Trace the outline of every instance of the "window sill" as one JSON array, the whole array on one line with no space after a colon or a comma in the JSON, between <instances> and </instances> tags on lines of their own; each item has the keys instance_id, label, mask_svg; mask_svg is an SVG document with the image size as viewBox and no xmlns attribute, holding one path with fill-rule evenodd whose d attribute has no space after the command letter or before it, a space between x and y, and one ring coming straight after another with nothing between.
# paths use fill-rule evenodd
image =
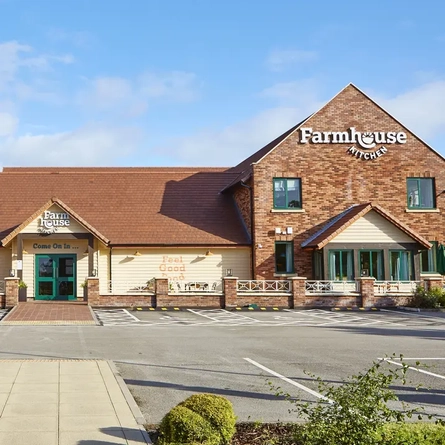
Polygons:
<instances>
[{"instance_id":1,"label":"window sill","mask_svg":"<svg viewBox=\"0 0 445 445\"><path fill-rule=\"evenodd\" d=\"M290 272L288 273L274 273L273 277L293 277L298 275L294 272Z\"/></svg>"},{"instance_id":2,"label":"window sill","mask_svg":"<svg viewBox=\"0 0 445 445\"><path fill-rule=\"evenodd\" d=\"M440 213L440 210L436 208L434 209L414 209L406 208L405 211L407 213Z\"/></svg>"},{"instance_id":3,"label":"window sill","mask_svg":"<svg viewBox=\"0 0 445 445\"><path fill-rule=\"evenodd\" d=\"M270 213L305 213L305 210L303 209L294 209L288 208L290 209L271 209Z\"/></svg>"}]
</instances>

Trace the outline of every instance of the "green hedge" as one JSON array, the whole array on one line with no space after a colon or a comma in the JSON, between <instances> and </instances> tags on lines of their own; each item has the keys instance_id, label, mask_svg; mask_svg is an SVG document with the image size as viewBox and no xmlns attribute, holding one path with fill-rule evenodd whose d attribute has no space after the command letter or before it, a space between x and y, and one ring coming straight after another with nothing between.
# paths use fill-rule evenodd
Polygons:
<instances>
[{"instance_id":1,"label":"green hedge","mask_svg":"<svg viewBox=\"0 0 445 445\"><path fill-rule=\"evenodd\" d=\"M183 444L200 443L208 445L223 445L229 443L235 432L235 427L236 417L231 403L223 397L209 394L197 394L190 397L175 407L162 419L160 427L160 438L159 443L164 445L169 444Z\"/></svg>"},{"instance_id":2,"label":"green hedge","mask_svg":"<svg viewBox=\"0 0 445 445\"><path fill-rule=\"evenodd\" d=\"M402 423L398 424L390 423L384 425L378 435L378 439L382 445L445 445L445 426L437 425L430 423Z\"/></svg>"}]
</instances>

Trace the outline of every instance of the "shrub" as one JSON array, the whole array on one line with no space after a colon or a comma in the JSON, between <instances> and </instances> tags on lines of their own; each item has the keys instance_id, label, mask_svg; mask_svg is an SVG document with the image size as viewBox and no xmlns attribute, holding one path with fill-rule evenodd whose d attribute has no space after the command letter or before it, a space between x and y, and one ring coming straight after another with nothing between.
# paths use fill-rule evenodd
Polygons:
<instances>
[{"instance_id":1,"label":"shrub","mask_svg":"<svg viewBox=\"0 0 445 445\"><path fill-rule=\"evenodd\" d=\"M445 291L439 287L435 287L427 291L426 291L424 287L419 286L416 291L411 302L411 306L419 308L434 308L445 307Z\"/></svg>"},{"instance_id":2,"label":"shrub","mask_svg":"<svg viewBox=\"0 0 445 445\"><path fill-rule=\"evenodd\" d=\"M382 445L385 444L391 444L416 445L420 444L425 445L445 445L445 428L444 426L427 423L401 423L394 424L390 423L383 426L378 434L378 439Z\"/></svg>"},{"instance_id":3,"label":"shrub","mask_svg":"<svg viewBox=\"0 0 445 445\"><path fill-rule=\"evenodd\" d=\"M307 420L301 428L296 429L295 436L296 442L306 445L379 445L378 433L386 422L401 422L407 417L418 413L414 410L406 410L406 406L402 405L402 411L388 408L387 401L398 401L396 394L389 387L398 380L405 385L405 376L409 366L404 364L400 355L401 367L393 368L384 366L388 358L373 363L368 371L353 376L339 386L335 386L311 375L316 380L319 392L324 397L315 403L305 402L286 396L295 406L294 410L300 419ZM394 356L388 357L396 360Z\"/></svg>"},{"instance_id":4,"label":"shrub","mask_svg":"<svg viewBox=\"0 0 445 445\"><path fill-rule=\"evenodd\" d=\"M160 443L164 444L171 443L186 443L197 442L204 443L208 445L217 445L229 443L235 431L235 425L236 419L231 402L223 397L209 394L197 394L188 398L170 411L163 419L160 426Z\"/></svg>"}]
</instances>

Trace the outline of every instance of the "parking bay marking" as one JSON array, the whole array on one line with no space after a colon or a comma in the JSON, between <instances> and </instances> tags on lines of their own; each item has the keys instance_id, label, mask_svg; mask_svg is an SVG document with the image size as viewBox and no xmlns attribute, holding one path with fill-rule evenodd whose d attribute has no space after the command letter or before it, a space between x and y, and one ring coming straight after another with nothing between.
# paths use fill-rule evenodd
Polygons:
<instances>
[{"instance_id":1,"label":"parking bay marking","mask_svg":"<svg viewBox=\"0 0 445 445\"><path fill-rule=\"evenodd\" d=\"M247 322L247 321L255 323L259 323L260 321L253 318L242 315L237 313L233 313L223 309L221 309L214 311L205 311L212 313L217 317L212 317L201 311L190 309L187 310L199 316L205 317L214 321L219 322Z\"/></svg>"},{"instance_id":2,"label":"parking bay marking","mask_svg":"<svg viewBox=\"0 0 445 445\"><path fill-rule=\"evenodd\" d=\"M413 370L418 372L445 380L445 376L427 371L411 366L410 365L408 369ZM403 364L387 359L382 359L389 363L393 364L397 366L403 367ZM380 357L379 360L382 360Z\"/></svg>"},{"instance_id":3,"label":"parking bay marking","mask_svg":"<svg viewBox=\"0 0 445 445\"><path fill-rule=\"evenodd\" d=\"M243 359L255 366L272 375L279 378L284 381L292 385L297 387L302 390L309 393L314 396L323 400L329 403L333 403L332 400L313 390L280 374L249 358L245 358Z\"/></svg>"}]
</instances>

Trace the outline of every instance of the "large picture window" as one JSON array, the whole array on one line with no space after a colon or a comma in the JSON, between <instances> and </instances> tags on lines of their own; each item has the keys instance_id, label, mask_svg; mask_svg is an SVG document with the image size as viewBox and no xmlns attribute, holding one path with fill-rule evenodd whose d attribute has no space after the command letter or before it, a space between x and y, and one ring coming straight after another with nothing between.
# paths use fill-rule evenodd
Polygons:
<instances>
[{"instance_id":1,"label":"large picture window","mask_svg":"<svg viewBox=\"0 0 445 445\"><path fill-rule=\"evenodd\" d=\"M301 179L297 178L276 178L273 180L274 200L274 208L279 209L302 209L301 190Z\"/></svg>"},{"instance_id":2,"label":"large picture window","mask_svg":"<svg viewBox=\"0 0 445 445\"><path fill-rule=\"evenodd\" d=\"M420 253L421 273L430 273L437 272L437 242L431 242L432 246L430 249L421 251Z\"/></svg>"},{"instance_id":3,"label":"large picture window","mask_svg":"<svg viewBox=\"0 0 445 445\"><path fill-rule=\"evenodd\" d=\"M345 280L349 281L354 280L353 254L353 250L329 250L329 279L332 280L341 281Z\"/></svg>"},{"instance_id":4,"label":"large picture window","mask_svg":"<svg viewBox=\"0 0 445 445\"><path fill-rule=\"evenodd\" d=\"M360 272L361 276L366 276L373 277L377 280L384 280L383 261L383 254L381 250L364 250L359 252L360 264Z\"/></svg>"},{"instance_id":5,"label":"large picture window","mask_svg":"<svg viewBox=\"0 0 445 445\"><path fill-rule=\"evenodd\" d=\"M275 264L277 273L294 273L293 248L293 242L275 242Z\"/></svg>"},{"instance_id":6,"label":"large picture window","mask_svg":"<svg viewBox=\"0 0 445 445\"><path fill-rule=\"evenodd\" d=\"M390 262L391 280L396 281L408 281L412 279L412 259L410 251L390 251Z\"/></svg>"},{"instance_id":7,"label":"large picture window","mask_svg":"<svg viewBox=\"0 0 445 445\"><path fill-rule=\"evenodd\" d=\"M407 178L407 204L409 209L435 209L435 193L434 178Z\"/></svg>"}]
</instances>

